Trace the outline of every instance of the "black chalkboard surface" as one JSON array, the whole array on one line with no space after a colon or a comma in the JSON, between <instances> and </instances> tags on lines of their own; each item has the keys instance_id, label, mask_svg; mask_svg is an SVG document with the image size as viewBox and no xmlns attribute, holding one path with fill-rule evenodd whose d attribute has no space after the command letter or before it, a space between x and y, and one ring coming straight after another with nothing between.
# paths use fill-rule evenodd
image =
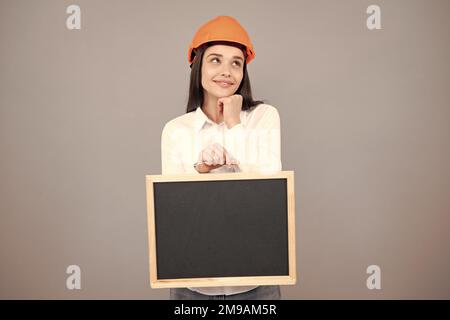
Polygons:
<instances>
[{"instance_id":1,"label":"black chalkboard surface","mask_svg":"<svg viewBox=\"0 0 450 320\"><path fill-rule=\"evenodd\" d=\"M283 171L273 175L260 175L239 173L167 176L159 175L147 176L147 190L150 255L150 277L152 287L179 287L264 284L295 284L295 255L293 177L293 171Z\"/></svg>"}]
</instances>

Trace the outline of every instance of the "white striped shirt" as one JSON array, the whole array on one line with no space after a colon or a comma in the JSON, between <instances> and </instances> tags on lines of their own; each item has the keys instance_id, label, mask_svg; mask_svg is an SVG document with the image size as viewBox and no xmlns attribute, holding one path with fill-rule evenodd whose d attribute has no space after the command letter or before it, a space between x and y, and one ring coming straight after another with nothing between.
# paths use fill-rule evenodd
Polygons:
<instances>
[{"instance_id":1,"label":"white striped shirt","mask_svg":"<svg viewBox=\"0 0 450 320\"><path fill-rule=\"evenodd\" d=\"M240 116L241 123L228 129L224 122L218 124L210 120L200 108L169 121L164 127L161 140L162 174L173 174L198 173L193 166L198 161L199 153L211 144L218 143L222 145L232 157L238 160L238 166L234 168L223 166L210 171L211 173L222 172L233 172L274 173L281 170L280 133L280 118L278 112L273 106L266 104L261 104L246 111L241 111ZM214 287L188 288L200 293L210 295L230 295L245 292L256 288L256 286L229 286L227 287Z\"/></svg>"}]
</instances>

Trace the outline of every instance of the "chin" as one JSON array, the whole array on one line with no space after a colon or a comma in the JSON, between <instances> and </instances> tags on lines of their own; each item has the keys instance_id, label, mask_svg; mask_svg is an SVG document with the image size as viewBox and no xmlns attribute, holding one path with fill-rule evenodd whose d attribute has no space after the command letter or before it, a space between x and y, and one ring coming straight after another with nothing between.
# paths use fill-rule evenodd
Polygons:
<instances>
[{"instance_id":1,"label":"chin","mask_svg":"<svg viewBox=\"0 0 450 320\"><path fill-rule=\"evenodd\" d=\"M233 94L231 91L230 93L226 93L218 94L215 96L218 98L223 98L228 97L233 95Z\"/></svg>"},{"instance_id":2,"label":"chin","mask_svg":"<svg viewBox=\"0 0 450 320\"><path fill-rule=\"evenodd\" d=\"M237 90L231 89L227 89L223 90L218 90L214 92L214 95L218 98L228 97L234 95L236 91Z\"/></svg>"}]
</instances>

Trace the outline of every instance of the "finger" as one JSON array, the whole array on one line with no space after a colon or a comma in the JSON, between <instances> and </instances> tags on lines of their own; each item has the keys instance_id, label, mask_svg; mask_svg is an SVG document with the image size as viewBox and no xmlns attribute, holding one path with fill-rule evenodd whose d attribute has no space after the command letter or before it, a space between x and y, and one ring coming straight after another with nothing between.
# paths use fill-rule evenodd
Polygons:
<instances>
[{"instance_id":1,"label":"finger","mask_svg":"<svg viewBox=\"0 0 450 320\"><path fill-rule=\"evenodd\" d=\"M224 148L222 145L216 142L216 143L213 144L213 147L218 150L222 153L223 153L225 149Z\"/></svg>"},{"instance_id":2,"label":"finger","mask_svg":"<svg viewBox=\"0 0 450 320\"><path fill-rule=\"evenodd\" d=\"M215 143L210 146L210 147L214 155L214 158L217 163L219 163L221 158L221 154L220 145L217 143Z\"/></svg>"},{"instance_id":3,"label":"finger","mask_svg":"<svg viewBox=\"0 0 450 320\"><path fill-rule=\"evenodd\" d=\"M210 164L215 165L216 165L218 161L218 155L217 155L213 146L209 146L211 147L208 147L207 151L211 158L212 163Z\"/></svg>"},{"instance_id":4,"label":"finger","mask_svg":"<svg viewBox=\"0 0 450 320\"><path fill-rule=\"evenodd\" d=\"M229 155L225 148L224 147L220 145L219 147L223 156L223 163L224 165L228 165L229 163Z\"/></svg>"},{"instance_id":5,"label":"finger","mask_svg":"<svg viewBox=\"0 0 450 320\"><path fill-rule=\"evenodd\" d=\"M227 152L228 162L230 166L234 166L239 164L239 161L231 155L228 153Z\"/></svg>"},{"instance_id":6,"label":"finger","mask_svg":"<svg viewBox=\"0 0 450 320\"><path fill-rule=\"evenodd\" d=\"M214 145L216 149L218 149L221 154L225 155L226 151L226 150L221 144L217 143L214 144Z\"/></svg>"},{"instance_id":7,"label":"finger","mask_svg":"<svg viewBox=\"0 0 450 320\"><path fill-rule=\"evenodd\" d=\"M231 166L232 164L232 159L233 159L231 155L224 149L225 161L225 162L227 166Z\"/></svg>"},{"instance_id":8,"label":"finger","mask_svg":"<svg viewBox=\"0 0 450 320\"><path fill-rule=\"evenodd\" d=\"M214 159L211 150L207 149L204 149L203 152L203 162L208 165L212 165L214 163Z\"/></svg>"},{"instance_id":9,"label":"finger","mask_svg":"<svg viewBox=\"0 0 450 320\"><path fill-rule=\"evenodd\" d=\"M234 164L233 159L233 157L228 153L226 154L227 160L227 164L228 166L232 166Z\"/></svg>"},{"instance_id":10,"label":"finger","mask_svg":"<svg viewBox=\"0 0 450 320\"><path fill-rule=\"evenodd\" d=\"M224 163L224 155L223 148L218 144L214 144L213 146L214 150L215 158L217 162L217 164L223 165Z\"/></svg>"},{"instance_id":11,"label":"finger","mask_svg":"<svg viewBox=\"0 0 450 320\"><path fill-rule=\"evenodd\" d=\"M221 155L219 150L215 149L214 152L214 158L215 164L221 165L223 164L222 157L223 159L222 155Z\"/></svg>"},{"instance_id":12,"label":"finger","mask_svg":"<svg viewBox=\"0 0 450 320\"><path fill-rule=\"evenodd\" d=\"M219 112L223 112L223 103L222 99L218 99L217 104L217 108Z\"/></svg>"}]
</instances>

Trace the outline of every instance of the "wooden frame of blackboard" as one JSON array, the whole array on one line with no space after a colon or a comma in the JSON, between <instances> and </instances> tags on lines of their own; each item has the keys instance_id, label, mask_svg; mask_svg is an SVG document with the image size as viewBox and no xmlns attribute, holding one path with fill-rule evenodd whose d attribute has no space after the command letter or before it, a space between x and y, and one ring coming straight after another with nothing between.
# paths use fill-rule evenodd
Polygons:
<instances>
[{"instance_id":1,"label":"wooden frame of blackboard","mask_svg":"<svg viewBox=\"0 0 450 320\"><path fill-rule=\"evenodd\" d=\"M296 261L295 238L295 206L294 175L294 171L281 171L273 174L235 173L186 174L170 175L146 175L147 211L148 233L149 255L150 284L152 288L173 288L196 287L227 286L264 285L292 285L296 283ZM238 180L240 179L244 180L255 179L286 179L287 191L287 213L288 235L288 257L289 271L288 275L276 276L257 276L198 278L158 279L157 266L156 234L155 225L154 198L154 191L153 184L160 182L180 182L203 181Z\"/></svg>"}]
</instances>

